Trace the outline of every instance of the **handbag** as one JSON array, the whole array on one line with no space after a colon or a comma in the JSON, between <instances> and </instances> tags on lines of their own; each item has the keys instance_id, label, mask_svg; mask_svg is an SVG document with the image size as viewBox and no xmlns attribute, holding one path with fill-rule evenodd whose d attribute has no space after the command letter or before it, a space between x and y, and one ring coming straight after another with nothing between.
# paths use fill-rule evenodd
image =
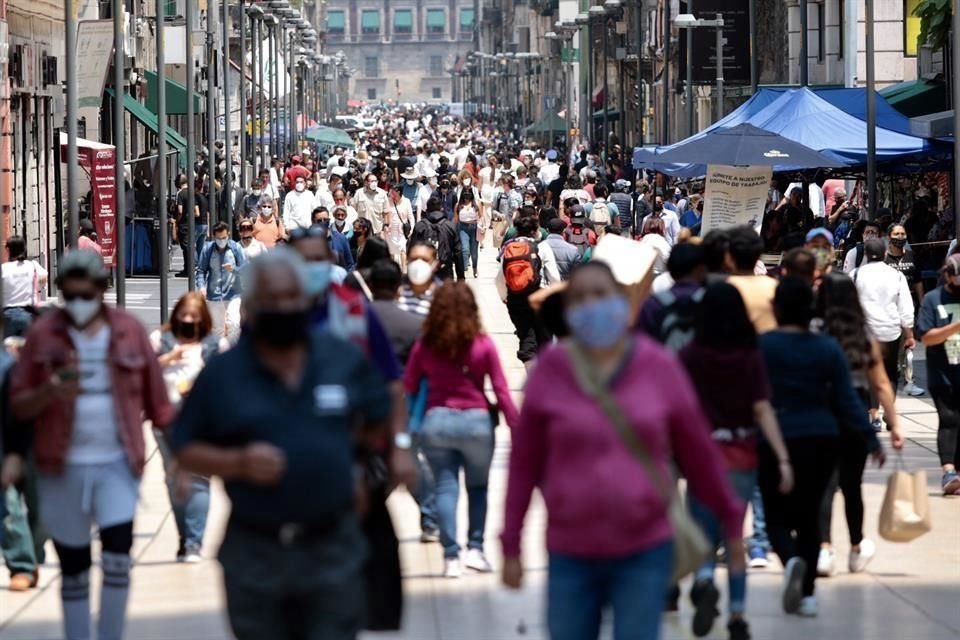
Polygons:
<instances>
[{"instance_id":1,"label":"handbag","mask_svg":"<svg viewBox=\"0 0 960 640\"><path fill-rule=\"evenodd\" d=\"M668 516L674 535L674 556L673 579L675 583L700 568L712 550L712 546L703 532L687 511L672 479L668 480L657 470L647 450L632 428L628 419L604 384L599 383L600 377L593 369L580 347L571 341L565 341L566 349L570 357L574 374L580 388L599 405L615 428L624 445L644 469L660 496L668 505Z\"/></svg>"},{"instance_id":2,"label":"handbag","mask_svg":"<svg viewBox=\"0 0 960 640\"><path fill-rule=\"evenodd\" d=\"M880 513L879 526L879 534L885 540L902 543L909 542L932 530L931 514L929 509L927 487L927 476L925 470L909 472L902 468L894 471L888 476L886 489ZM902 457L900 457L898 466L902 466Z\"/></svg>"},{"instance_id":3,"label":"handbag","mask_svg":"<svg viewBox=\"0 0 960 640\"><path fill-rule=\"evenodd\" d=\"M500 419L500 408L498 403L490 400L486 393L483 383L485 378L483 376L480 382L477 386L485 398L492 429L494 429L499 425ZM470 372L468 368L465 368L464 375L469 376Z\"/></svg>"},{"instance_id":4,"label":"handbag","mask_svg":"<svg viewBox=\"0 0 960 640\"><path fill-rule=\"evenodd\" d=\"M401 229L405 239L409 239L412 231L412 227L409 218L404 219L404 218L400 216L398 208L395 202L394 204L395 212L397 213L397 217L401 220Z\"/></svg>"}]
</instances>

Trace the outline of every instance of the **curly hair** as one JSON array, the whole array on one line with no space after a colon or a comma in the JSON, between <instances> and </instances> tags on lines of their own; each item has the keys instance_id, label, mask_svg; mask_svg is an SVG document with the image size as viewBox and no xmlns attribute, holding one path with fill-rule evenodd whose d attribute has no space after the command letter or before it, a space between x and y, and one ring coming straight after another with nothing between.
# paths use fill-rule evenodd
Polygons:
<instances>
[{"instance_id":1,"label":"curly hair","mask_svg":"<svg viewBox=\"0 0 960 640\"><path fill-rule=\"evenodd\" d=\"M474 341L483 332L476 300L471 288L465 282L447 282L440 286L434 294L429 313L423 325L423 344L434 353L452 361L458 361L467 355Z\"/></svg>"},{"instance_id":2,"label":"curly hair","mask_svg":"<svg viewBox=\"0 0 960 640\"><path fill-rule=\"evenodd\" d=\"M822 319L824 331L838 341L848 360L851 371L864 373L874 365L871 339L868 332L864 313L859 298L856 286L851 278L844 274L830 273L825 275L818 289L817 310L816 315Z\"/></svg>"}]
</instances>

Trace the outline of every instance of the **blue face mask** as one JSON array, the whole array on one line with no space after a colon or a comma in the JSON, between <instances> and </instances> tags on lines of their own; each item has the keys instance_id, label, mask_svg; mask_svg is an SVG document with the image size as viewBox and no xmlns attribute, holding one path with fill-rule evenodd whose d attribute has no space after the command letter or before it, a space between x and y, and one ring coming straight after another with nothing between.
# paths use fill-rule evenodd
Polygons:
<instances>
[{"instance_id":1,"label":"blue face mask","mask_svg":"<svg viewBox=\"0 0 960 640\"><path fill-rule=\"evenodd\" d=\"M331 278L332 266L330 262L313 262L306 265L306 294L309 298L313 298L325 293L329 286Z\"/></svg>"},{"instance_id":2,"label":"blue face mask","mask_svg":"<svg viewBox=\"0 0 960 640\"><path fill-rule=\"evenodd\" d=\"M573 337L588 348L610 348L628 332L630 320L630 307L626 298L620 295L614 295L570 308L566 311L565 319Z\"/></svg>"}]
</instances>

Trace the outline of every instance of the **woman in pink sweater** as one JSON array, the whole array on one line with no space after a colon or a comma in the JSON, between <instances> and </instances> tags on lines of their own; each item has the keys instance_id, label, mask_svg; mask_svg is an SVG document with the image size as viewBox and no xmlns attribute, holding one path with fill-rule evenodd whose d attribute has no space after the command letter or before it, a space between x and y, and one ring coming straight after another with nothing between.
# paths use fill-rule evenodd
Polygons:
<instances>
[{"instance_id":1,"label":"woman in pink sweater","mask_svg":"<svg viewBox=\"0 0 960 640\"><path fill-rule=\"evenodd\" d=\"M490 378L498 402L508 425L512 427L517 423L517 410L511 398L494 343L482 330L476 300L468 284L449 282L437 289L423 328L423 338L413 347L405 372L404 383L409 393L415 393L425 377L428 388L427 411L423 421L421 436L423 450L436 481L436 499L441 543L444 550L444 576L458 578L462 572L456 524L460 469L464 471L468 500L468 543L464 563L466 567L481 572L491 572L492 568L483 551L489 472L494 450L494 429L484 388L486 377Z\"/></svg>"},{"instance_id":2,"label":"woman in pink sweater","mask_svg":"<svg viewBox=\"0 0 960 640\"><path fill-rule=\"evenodd\" d=\"M631 452L604 410L578 384L566 344L543 351L527 383L521 416L513 434L502 545L504 556L503 582L517 589L523 580L520 545L523 523L534 487L540 487L548 512L547 545L549 553L548 624L551 640L589 640L598 637L602 610L609 605L614 611L614 640L654 640L659 637L661 612L672 571L672 533L667 513L668 504L644 468ZM574 344L584 354L596 379L604 382L668 485L673 461L699 499L716 513L724 531L731 568L744 570L741 509L726 478L723 460L689 381L679 362L654 341L630 334L631 316L628 300L606 264L590 262L574 271L567 291L565 316Z\"/></svg>"}]
</instances>

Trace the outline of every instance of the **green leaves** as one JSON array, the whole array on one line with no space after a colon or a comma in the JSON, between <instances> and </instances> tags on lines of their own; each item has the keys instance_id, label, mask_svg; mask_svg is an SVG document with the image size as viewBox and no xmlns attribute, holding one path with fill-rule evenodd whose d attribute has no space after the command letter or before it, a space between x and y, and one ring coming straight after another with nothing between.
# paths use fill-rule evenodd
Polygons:
<instances>
[{"instance_id":1,"label":"green leaves","mask_svg":"<svg viewBox=\"0 0 960 640\"><path fill-rule=\"evenodd\" d=\"M935 51L941 49L947 44L951 27L952 13L951 0L920 0L913 13L913 14L921 19L920 43L930 44Z\"/></svg>"}]
</instances>

